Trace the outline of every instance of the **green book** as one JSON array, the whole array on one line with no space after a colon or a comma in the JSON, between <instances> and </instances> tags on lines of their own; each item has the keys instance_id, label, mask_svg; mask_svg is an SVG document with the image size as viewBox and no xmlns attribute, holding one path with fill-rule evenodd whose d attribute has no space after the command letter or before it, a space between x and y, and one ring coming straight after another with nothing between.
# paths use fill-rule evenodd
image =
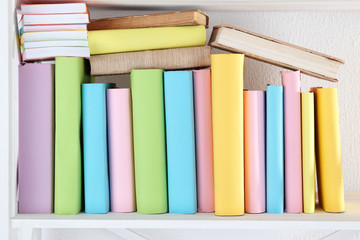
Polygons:
<instances>
[{"instance_id":1,"label":"green book","mask_svg":"<svg viewBox=\"0 0 360 240\"><path fill-rule=\"evenodd\" d=\"M133 117L134 158L135 169L136 197L137 211L140 213L152 214L159 213L164 213L168 212L166 166L165 134L163 87L163 70L157 69L148 69L146 70L133 70L131 73L131 87L132 95Z\"/></svg>"},{"instance_id":2,"label":"green book","mask_svg":"<svg viewBox=\"0 0 360 240\"><path fill-rule=\"evenodd\" d=\"M85 59L76 57L56 57L55 60L55 140L55 171L54 210L55 214L76 214L80 212L82 207L82 179L81 136L81 83L89 82L89 78L86 74Z\"/></svg>"}]
</instances>

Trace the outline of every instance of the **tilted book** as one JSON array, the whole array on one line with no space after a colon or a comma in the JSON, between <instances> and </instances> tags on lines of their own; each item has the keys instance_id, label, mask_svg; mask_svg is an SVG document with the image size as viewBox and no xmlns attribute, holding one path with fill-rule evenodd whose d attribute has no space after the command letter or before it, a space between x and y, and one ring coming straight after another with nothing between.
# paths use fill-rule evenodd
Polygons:
<instances>
[{"instance_id":1,"label":"tilted book","mask_svg":"<svg viewBox=\"0 0 360 240\"><path fill-rule=\"evenodd\" d=\"M244 53L248 57L292 70L299 70L303 73L319 78L335 82L338 81L337 76L340 66L345 63L340 59L282 41L262 35L227 25L219 25L214 27L209 45L232 52Z\"/></svg>"}]
</instances>

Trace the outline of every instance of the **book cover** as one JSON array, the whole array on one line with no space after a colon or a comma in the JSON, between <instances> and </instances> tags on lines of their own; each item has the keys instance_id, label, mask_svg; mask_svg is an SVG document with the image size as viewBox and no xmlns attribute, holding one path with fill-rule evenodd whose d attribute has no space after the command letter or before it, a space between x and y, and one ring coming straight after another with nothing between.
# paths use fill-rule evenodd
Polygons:
<instances>
[{"instance_id":1,"label":"book cover","mask_svg":"<svg viewBox=\"0 0 360 240\"><path fill-rule=\"evenodd\" d=\"M63 14L70 13L86 13L88 12L87 7L85 3L63 3L57 4L51 3L53 4L21 4L21 12L24 14L58 14L65 13Z\"/></svg>"},{"instance_id":2,"label":"book cover","mask_svg":"<svg viewBox=\"0 0 360 240\"><path fill-rule=\"evenodd\" d=\"M167 185L166 166L165 126L164 106L163 85L163 70L159 69L147 69L145 70L133 70L131 73L131 90L132 98L133 120L134 161L135 171L135 183L137 212L150 214L161 213L166 213L168 210Z\"/></svg>"},{"instance_id":3,"label":"book cover","mask_svg":"<svg viewBox=\"0 0 360 240\"><path fill-rule=\"evenodd\" d=\"M251 91L245 90L244 93L244 166L245 188L245 211L248 213L260 213L265 212L266 208L265 203L265 129L265 91Z\"/></svg>"},{"instance_id":4,"label":"book cover","mask_svg":"<svg viewBox=\"0 0 360 240\"><path fill-rule=\"evenodd\" d=\"M303 208L302 195L302 171L301 148L301 118L300 85L300 71L281 71L283 89L284 99L284 134L285 170L285 211L289 213L301 213Z\"/></svg>"},{"instance_id":5,"label":"book cover","mask_svg":"<svg viewBox=\"0 0 360 240\"><path fill-rule=\"evenodd\" d=\"M170 49L154 50L146 51L130 52L107 54L97 55L93 55L90 57L91 71L91 75L107 75L129 73L134 69L153 69L151 68L170 70L194 68L210 67L210 59L211 47L207 46L202 46L200 47L174 48Z\"/></svg>"},{"instance_id":6,"label":"book cover","mask_svg":"<svg viewBox=\"0 0 360 240\"><path fill-rule=\"evenodd\" d=\"M211 77L212 85L212 111L213 133L214 180L215 202L215 215L244 215L244 181L243 138L243 84L244 54L212 54L211 59L212 73Z\"/></svg>"},{"instance_id":7,"label":"book cover","mask_svg":"<svg viewBox=\"0 0 360 240\"><path fill-rule=\"evenodd\" d=\"M63 14L62 13L58 14L24 14L23 17L23 22L25 26L30 25L50 25L63 24L61 25L70 24L88 24L89 22L89 14L87 13L67 13Z\"/></svg>"},{"instance_id":8,"label":"book cover","mask_svg":"<svg viewBox=\"0 0 360 240\"><path fill-rule=\"evenodd\" d=\"M196 26L166 27L147 28L129 29L100 30L92 31L88 31L88 38L90 49L90 55L124 52L161 49L176 48L183 47L204 46L206 43L206 31L204 25L198 25Z\"/></svg>"},{"instance_id":9,"label":"book cover","mask_svg":"<svg viewBox=\"0 0 360 240\"><path fill-rule=\"evenodd\" d=\"M266 208L268 213L284 213L284 150L283 107L283 86L272 86L268 85L266 91L266 195Z\"/></svg>"},{"instance_id":10,"label":"book cover","mask_svg":"<svg viewBox=\"0 0 360 240\"><path fill-rule=\"evenodd\" d=\"M342 165L341 148L338 100L337 88L313 88L312 90L315 96L316 122L316 165L318 182L319 200L321 207L327 212L341 212L345 211Z\"/></svg>"},{"instance_id":11,"label":"book cover","mask_svg":"<svg viewBox=\"0 0 360 240\"><path fill-rule=\"evenodd\" d=\"M111 212L132 212L136 210L135 195L135 187L133 153L132 121L131 98L130 88L114 88L107 90L107 107L108 129L109 169L110 181L110 194Z\"/></svg>"},{"instance_id":12,"label":"book cover","mask_svg":"<svg viewBox=\"0 0 360 240\"><path fill-rule=\"evenodd\" d=\"M82 86L82 110L83 142L84 164L84 187L85 209L85 213L106 213L110 210L108 163L107 125L107 116L106 95L107 89L115 86L114 84L106 83L84 83Z\"/></svg>"},{"instance_id":13,"label":"book cover","mask_svg":"<svg viewBox=\"0 0 360 240\"><path fill-rule=\"evenodd\" d=\"M166 134L167 166L168 193L169 213L174 213L187 214L197 212L196 170L195 141L193 95L193 84L192 71L166 71L164 74L164 88L165 110Z\"/></svg>"},{"instance_id":14,"label":"book cover","mask_svg":"<svg viewBox=\"0 0 360 240\"><path fill-rule=\"evenodd\" d=\"M55 163L54 210L55 214L75 214L79 213L82 207L82 157L81 138L82 134L81 123L81 84L90 80L86 74L87 70L84 59L75 57L56 57L55 62L55 129Z\"/></svg>"},{"instance_id":15,"label":"book cover","mask_svg":"<svg viewBox=\"0 0 360 240\"><path fill-rule=\"evenodd\" d=\"M304 213L315 213L315 122L314 97L314 93L301 93L301 109L302 131L302 163L303 199L303 203Z\"/></svg>"},{"instance_id":16,"label":"book cover","mask_svg":"<svg viewBox=\"0 0 360 240\"><path fill-rule=\"evenodd\" d=\"M213 157L213 138L212 134L211 91L211 73L209 69L193 71L194 93L195 121L196 139L197 186L198 212L214 212L214 180Z\"/></svg>"},{"instance_id":17,"label":"book cover","mask_svg":"<svg viewBox=\"0 0 360 240\"><path fill-rule=\"evenodd\" d=\"M53 92L54 84L54 66L51 64L27 64L23 65L19 65L19 142L18 169L18 213L24 213L41 214L53 212L53 190L54 136L53 132L54 128L53 116L54 106Z\"/></svg>"}]
</instances>

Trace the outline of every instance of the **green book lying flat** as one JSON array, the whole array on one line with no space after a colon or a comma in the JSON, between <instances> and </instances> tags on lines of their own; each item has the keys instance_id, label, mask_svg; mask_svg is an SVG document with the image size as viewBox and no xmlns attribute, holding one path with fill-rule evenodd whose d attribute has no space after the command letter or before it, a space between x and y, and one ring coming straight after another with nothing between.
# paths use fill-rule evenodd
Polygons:
<instances>
[{"instance_id":1,"label":"green book lying flat","mask_svg":"<svg viewBox=\"0 0 360 240\"><path fill-rule=\"evenodd\" d=\"M89 81L85 73L85 63L83 58L71 57L55 57L55 63L55 130L55 165L54 210L55 214L76 214L81 211L82 199L82 172L81 149L81 84Z\"/></svg>"},{"instance_id":2,"label":"green book lying flat","mask_svg":"<svg viewBox=\"0 0 360 240\"><path fill-rule=\"evenodd\" d=\"M131 85L133 113L133 128L134 150L135 182L137 211L141 213L153 214L158 213L164 213L168 212L167 193L166 166L165 137L164 107L163 88L163 70L157 69L149 69L147 70L133 70L131 73Z\"/></svg>"}]
</instances>

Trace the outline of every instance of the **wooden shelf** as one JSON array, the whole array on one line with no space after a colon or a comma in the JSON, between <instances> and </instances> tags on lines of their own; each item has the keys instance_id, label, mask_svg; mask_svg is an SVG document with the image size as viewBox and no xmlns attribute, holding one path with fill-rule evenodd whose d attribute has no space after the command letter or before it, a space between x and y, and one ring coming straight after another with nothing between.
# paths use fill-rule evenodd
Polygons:
<instances>
[{"instance_id":1,"label":"wooden shelf","mask_svg":"<svg viewBox=\"0 0 360 240\"><path fill-rule=\"evenodd\" d=\"M360 230L360 193L348 193L345 195L346 203L346 212L342 213L327 213L323 211L318 207L315 214L245 214L244 216L228 217L224 217L216 216L212 213L199 213L191 215L166 214L152 215L148 215L133 213L81 214L68 216L51 214L38 215L32 214L19 214L10 220L12 228L132 228L155 229L255 229L299 229Z\"/></svg>"}]
</instances>

